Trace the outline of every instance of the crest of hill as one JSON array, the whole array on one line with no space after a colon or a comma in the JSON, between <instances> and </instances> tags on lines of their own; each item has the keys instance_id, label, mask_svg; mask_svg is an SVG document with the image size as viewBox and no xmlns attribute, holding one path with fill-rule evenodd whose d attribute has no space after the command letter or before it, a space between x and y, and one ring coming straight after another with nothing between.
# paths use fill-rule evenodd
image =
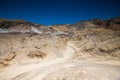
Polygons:
<instances>
[{"instance_id":1,"label":"crest of hill","mask_svg":"<svg viewBox=\"0 0 120 80\"><path fill-rule=\"evenodd\" d=\"M77 29L82 30L80 29L91 28L102 28L115 30L120 31L120 17L114 17L116 18L112 18L107 20L97 19L99 18L88 20L77 22L74 24L73 24Z\"/></svg>"}]
</instances>

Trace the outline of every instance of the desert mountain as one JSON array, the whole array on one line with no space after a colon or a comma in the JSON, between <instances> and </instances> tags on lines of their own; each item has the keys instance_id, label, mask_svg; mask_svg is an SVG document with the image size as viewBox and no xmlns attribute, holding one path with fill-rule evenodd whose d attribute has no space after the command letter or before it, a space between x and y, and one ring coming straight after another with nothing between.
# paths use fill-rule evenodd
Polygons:
<instances>
[{"instance_id":1,"label":"desert mountain","mask_svg":"<svg viewBox=\"0 0 120 80\"><path fill-rule=\"evenodd\" d=\"M115 17L117 18L113 18L106 20L98 19L98 18L90 20L82 21L75 23L74 26L75 26L79 29L90 28L103 28L107 29L120 30L119 25L120 27L120 17Z\"/></svg>"},{"instance_id":2,"label":"desert mountain","mask_svg":"<svg viewBox=\"0 0 120 80\"><path fill-rule=\"evenodd\" d=\"M106 20L97 19L97 18L95 19L83 21L77 22L75 24L69 25L71 24L68 24L64 25L66 24L57 25L45 26L41 24L36 24L22 20L14 20L0 19L0 33L15 33L13 32L18 33L35 33L39 31L46 33L51 33L56 30L59 29L63 31L63 30L68 31L72 30L70 29L82 30L86 28L99 28L110 29L119 31L120 30L119 25L120 27L120 17L115 17L117 18L113 18Z\"/></svg>"},{"instance_id":3,"label":"desert mountain","mask_svg":"<svg viewBox=\"0 0 120 80\"><path fill-rule=\"evenodd\" d=\"M0 19L0 80L120 80L120 17L110 19L106 20L96 19L81 21L71 25L69 24L61 24L57 25L45 26L40 24L36 24L22 20L12 20Z\"/></svg>"}]
</instances>

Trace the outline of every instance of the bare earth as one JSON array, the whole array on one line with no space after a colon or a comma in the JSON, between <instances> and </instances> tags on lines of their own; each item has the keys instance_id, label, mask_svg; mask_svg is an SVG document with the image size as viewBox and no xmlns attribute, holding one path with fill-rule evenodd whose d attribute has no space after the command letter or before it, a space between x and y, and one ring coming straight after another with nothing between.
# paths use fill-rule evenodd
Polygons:
<instances>
[{"instance_id":1,"label":"bare earth","mask_svg":"<svg viewBox=\"0 0 120 80\"><path fill-rule=\"evenodd\" d=\"M84 59L78 60L73 60L72 57L74 53L74 49L69 45L70 46L67 46L65 51L64 52L65 54L61 57L57 57L53 59L47 60L41 62L27 63L23 64L19 64L11 65L10 67L3 69L0 70L0 80L120 80L120 61L118 60L106 60L94 58L89 58L82 60Z\"/></svg>"},{"instance_id":2,"label":"bare earth","mask_svg":"<svg viewBox=\"0 0 120 80\"><path fill-rule=\"evenodd\" d=\"M120 17L116 17L118 18L114 18L107 20L96 19L78 22L72 25L68 24L45 26L40 24L36 24L29 22L18 20L12 20L0 19L0 80L120 80Z\"/></svg>"}]
</instances>

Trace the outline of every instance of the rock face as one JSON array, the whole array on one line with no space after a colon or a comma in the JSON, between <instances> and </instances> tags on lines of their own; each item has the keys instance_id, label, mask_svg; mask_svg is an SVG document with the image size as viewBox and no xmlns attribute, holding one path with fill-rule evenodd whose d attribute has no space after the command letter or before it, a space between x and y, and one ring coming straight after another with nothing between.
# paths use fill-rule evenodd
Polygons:
<instances>
[{"instance_id":1,"label":"rock face","mask_svg":"<svg viewBox=\"0 0 120 80\"><path fill-rule=\"evenodd\" d=\"M95 19L86 21L78 22L72 25L68 24L64 25L57 25L47 26L41 25L19 20L9 20L1 19L0 22L0 76L0 80L119 80L120 78L120 24L120 17L116 17L118 18L114 18L107 20L103 21L105 20Z\"/></svg>"}]
</instances>

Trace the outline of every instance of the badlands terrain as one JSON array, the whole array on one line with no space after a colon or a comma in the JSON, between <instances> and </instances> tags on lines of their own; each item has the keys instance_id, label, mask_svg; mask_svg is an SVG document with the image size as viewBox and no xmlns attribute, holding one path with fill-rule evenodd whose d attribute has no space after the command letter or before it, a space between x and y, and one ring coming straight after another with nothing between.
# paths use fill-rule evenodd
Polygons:
<instances>
[{"instance_id":1,"label":"badlands terrain","mask_svg":"<svg viewBox=\"0 0 120 80\"><path fill-rule=\"evenodd\" d=\"M71 25L69 24L64 24L47 26L40 24L36 24L22 20L14 20L0 19L0 80L120 80L120 17L115 17L117 18L112 18L107 20L95 19L77 22L76 23Z\"/></svg>"}]
</instances>

